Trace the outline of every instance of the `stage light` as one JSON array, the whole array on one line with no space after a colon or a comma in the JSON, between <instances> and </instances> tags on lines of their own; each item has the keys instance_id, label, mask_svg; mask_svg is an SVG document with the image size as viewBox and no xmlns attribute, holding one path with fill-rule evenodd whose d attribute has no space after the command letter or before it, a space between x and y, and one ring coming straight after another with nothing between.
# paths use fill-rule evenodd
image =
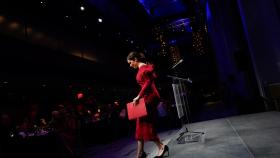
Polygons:
<instances>
[{"instance_id":1,"label":"stage light","mask_svg":"<svg viewBox=\"0 0 280 158\"><path fill-rule=\"evenodd\" d=\"M46 2L44 1L40 1L41 8L42 7L46 7Z\"/></svg>"},{"instance_id":2,"label":"stage light","mask_svg":"<svg viewBox=\"0 0 280 158\"><path fill-rule=\"evenodd\" d=\"M86 10L85 9L85 7L81 6L80 9L82 11Z\"/></svg>"}]
</instances>

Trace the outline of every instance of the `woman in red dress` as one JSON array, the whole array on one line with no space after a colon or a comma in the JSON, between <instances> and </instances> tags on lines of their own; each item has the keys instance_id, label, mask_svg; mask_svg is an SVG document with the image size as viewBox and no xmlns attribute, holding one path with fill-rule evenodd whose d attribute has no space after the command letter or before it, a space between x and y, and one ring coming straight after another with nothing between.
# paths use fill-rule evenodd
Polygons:
<instances>
[{"instance_id":1,"label":"woman in red dress","mask_svg":"<svg viewBox=\"0 0 280 158\"><path fill-rule=\"evenodd\" d=\"M133 99L134 105L138 102L140 98L144 98L148 114L146 117L137 118L136 123L136 130L135 137L137 141L137 153L136 158L141 158L146 157L146 153L144 151L144 141L153 141L157 145L158 149L158 153L156 157L163 157L167 153L169 154L168 146L163 144L160 140L156 132L154 125L155 118L157 117L157 106L159 102L160 96L154 82L156 75L154 71L154 66L146 63L146 59L144 54L139 52L130 52L127 57L127 61L131 68L138 69L136 77L137 82L141 87L141 89L137 96Z\"/></svg>"}]
</instances>

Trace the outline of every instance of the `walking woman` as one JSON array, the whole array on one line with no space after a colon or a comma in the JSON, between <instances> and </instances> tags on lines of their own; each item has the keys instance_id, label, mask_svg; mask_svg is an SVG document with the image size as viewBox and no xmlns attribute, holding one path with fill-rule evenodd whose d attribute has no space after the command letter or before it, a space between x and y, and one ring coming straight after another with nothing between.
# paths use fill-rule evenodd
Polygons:
<instances>
[{"instance_id":1,"label":"walking woman","mask_svg":"<svg viewBox=\"0 0 280 158\"><path fill-rule=\"evenodd\" d=\"M136 158L144 158L147 156L144 150L144 141L153 141L158 148L158 153L156 158L162 157L167 154L169 155L169 150L168 146L163 144L157 134L154 125L155 120L157 116L157 109L156 109L160 99L159 93L154 82L156 75L154 71L154 65L146 63L146 59L144 54L140 52L133 51L128 54L127 59L128 64L133 68L138 70L136 77L136 81L141 87L141 89L137 96L133 99L134 105L138 102L140 98L144 98L148 114L146 117L137 118L136 123L136 128L135 137L137 141L137 153Z\"/></svg>"}]
</instances>

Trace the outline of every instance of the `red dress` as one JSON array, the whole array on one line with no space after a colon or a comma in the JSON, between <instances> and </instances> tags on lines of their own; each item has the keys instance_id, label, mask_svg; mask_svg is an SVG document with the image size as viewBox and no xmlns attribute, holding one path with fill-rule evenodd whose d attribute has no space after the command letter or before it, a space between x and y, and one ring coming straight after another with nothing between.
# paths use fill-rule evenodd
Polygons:
<instances>
[{"instance_id":1,"label":"red dress","mask_svg":"<svg viewBox=\"0 0 280 158\"><path fill-rule=\"evenodd\" d=\"M136 131L135 136L136 140L153 141L159 140L159 138L156 132L154 125L154 123L157 111L156 107L158 106L160 96L158 91L155 85L154 80L156 77L156 75L154 71L153 65L144 65L140 67L136 76L136 79L138 83L141 87L141 89L139 93L140 98L144 97L145 103L147 108L148 114L147 116L139 118L136 121Z\"/></svg>"}]
</instances>

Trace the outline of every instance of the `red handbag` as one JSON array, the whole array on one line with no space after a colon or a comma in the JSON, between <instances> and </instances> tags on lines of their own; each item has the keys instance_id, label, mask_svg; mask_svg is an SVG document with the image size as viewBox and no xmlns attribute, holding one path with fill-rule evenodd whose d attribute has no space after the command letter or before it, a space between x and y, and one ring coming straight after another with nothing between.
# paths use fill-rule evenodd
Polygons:
<instances>
[{"instance_id":1,"label":"red handbag","mask_svg":"<svg viewBox=\"0 0 280 158\"><path fill-rule=\"evenodd\" d=\"M141 117L145 116L147 115L147 111L145 103L144 98L140 98L142 99L139 99L139 101L137 105L134 105L133 102L131 102L127 103L127 107L128 119L131 120Z\"/></svg>"}]
</instances>

